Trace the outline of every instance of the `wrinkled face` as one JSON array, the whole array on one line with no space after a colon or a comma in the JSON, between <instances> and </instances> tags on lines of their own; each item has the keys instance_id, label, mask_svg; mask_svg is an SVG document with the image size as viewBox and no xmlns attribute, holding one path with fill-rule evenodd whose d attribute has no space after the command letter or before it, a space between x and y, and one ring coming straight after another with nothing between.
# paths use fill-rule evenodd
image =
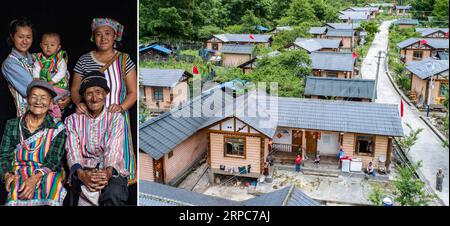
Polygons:
<instances>
[{"instance_id":1,"label":"wrinkled face","mask_svg":"<svg viewBox=\"0 0 450 226\"><path fill-rule=\"evenodd\" d=\"M96 86L88 88L87 88L83 95L84 100L89 111L94 112L94 113L102 110L105 103L105 99L107 94L105 90L103 88Z\"/></svg>"},{"instance_id":2,"label":"wrinkled face","mask_svg":"<svg viewBox=\"0 0 450 226\"><path fill-rule=\"evenodd\" d=\"M45 89L37 87L34 87L30 92L30 93L27 98L28 107L31 113L35 115L41 115L46 114L52 101L52 98L50 93Z\"/></svg>"},{"instance_id":3,"label":"wrinkled face","mask_svg":"<svg viewBox=\"0 0 450 226\"><path fill-rule=\"evenodd\" d=\"M95 29L93 33L94 39L96 45L99 50L107 50L112 49L115 41L116 35L114 31L111 27L107 26L100 26Z\"/></svg>"},{"instance_id":4,"label":"wrinkled face","mask_svg":"<svg viewBox=\"0 0 450 226\"><path fill-rule=\"evenodd\" d=\"M30 47L31 47L33 39L33 33L31 27L25 26L27 27L19 27L21 26L17 27L16 31L11 37L11 39L15 48L20 52L24 53L27 52Z\"/></svg>"},{"instance_id":5,"label":"wrinkled face","mask_svg":"<svg viewBox=\"0 0 450 226\"><path fill-rule=\"evenodd\" d=\"M55 35L44 35L42 38L42 40L40 46L44 55L47 57L49 57L54 54L58 52L61 48L60 41L59 37Z\"/></svg>"}]
</instances>

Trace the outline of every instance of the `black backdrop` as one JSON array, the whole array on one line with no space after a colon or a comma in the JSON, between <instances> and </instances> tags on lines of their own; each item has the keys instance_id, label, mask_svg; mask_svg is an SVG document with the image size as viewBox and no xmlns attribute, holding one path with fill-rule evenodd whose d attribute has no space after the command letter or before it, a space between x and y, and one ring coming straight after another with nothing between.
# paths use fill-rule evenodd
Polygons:
<instances>
[{"instance_id":1,"label":"black backdrop","mask_svg":"<svg viewBox=\"0 0 450 226\"><path fill-rule=\"evenodd\" d=\"M29 51L32 53L40 51L39 47L40 37L43 32L51 31L58 32L62 38L62 49L66 51L69 58L68 67L71 75L73 75L73 68L78 59L81 55L90 51L94 48L94 44L90 40L91 33L90 24L93 18L100 17L109 17L115 19L124 26L124 34L121 47L118 49L129 54L133 61L137 66L137 0L114 1L110 0L73 0L69 1L53 0L45 0L23 1L14 0L1 2L0 11L0 61L2 63L12 49L5 43L9 33L9 24L11 20L22 17L26 17L30 19L34 25L35 29L33 44ZM4 127L7 120L16 117L14 103L3 75L0 75L0 137L3 136ZM132 121L133 141L136 154L137 126L136 128L137 110L136 104L129 110ZM136 186L132 186L130 194L129 204L136 204ZM0 203L5 199L0 196Z\"/></svg>"}]
</instances>

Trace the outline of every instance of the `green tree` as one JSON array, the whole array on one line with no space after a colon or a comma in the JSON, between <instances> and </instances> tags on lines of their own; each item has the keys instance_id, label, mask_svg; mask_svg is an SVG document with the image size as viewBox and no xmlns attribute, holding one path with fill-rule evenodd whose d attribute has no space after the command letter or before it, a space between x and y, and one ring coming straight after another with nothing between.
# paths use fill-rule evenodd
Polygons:
<instances>
[{"instance_id":1,"label":"green tree","mask_svg":"<svg viewBox=\"0 0 450 226\"><path fill-rule=\"evenodd\" d=\"M385 193L383 191L380 187L381 186L374 186L370 193L369 194L369 200L372 204L377 206L381 206L383 203L382 199L385 197Z\"/></svg>"},{"instance_id":2,"label":"green tree","mask_svg":"<svg viewBox=\"0 0 450 226\"><path fill-rule=\"evenodd\" d=\"M280 22L284 25L297 25L303 22L310 21L316 21L318 20L314 13L314 10L310 3L306 0L293 0L290 5L285 17L280 19Z\"/></svg>"},{"instance_id":3,"label":"green tree","mask_svg":"<svg viewBox=\"0 0 450 226\"><path fill-rule=\"evenodd\" d=\"M415 173L421 166L421 162L416 163L406 164L404 166L398 165L397 168L398 174L394 180L394 185L396 189L394 192L395 197L394 200L402 206L426 206L433 200L434 196L427 194L425 187L425 183L419 179L415 177Z\"/></svg>"},{"instance_id":4,"label":"green tree","mask_svg":"<svg viewBox=\"0 0 450 226\"><path fill-rule=\"evenodd\" d=\"M414 18L423 20L427 20L427 17L430 16L434 6L435 2L435 0L413 0L412 2L411 0L411 5L414 10L413 15Z\"/></svg>"},{"instance_id":5,"label":"green tree","mask_svg":"<svg viewBox=\"0 0 450 226\"><path fill-rule=\"evenodd\" d=\"M436 18L438 20L442 20L440 21L446 20L444 21L448 20L449 16L449 0L435 0L434 8L432 13ZM447 24L448 26L448 21Z\"/></svg>"},{"instance_id":6,"label":"green tree","mask_svg":"<svg viewBox=\"0 0 450 226\"><path fill-rule=\"evenodd\" d=\"M408 122L406 125L409 129L410 130L409 134L405 136L400 138L397 140L401 148L407 153L409 153L410 150L413 145L415 144L419 137L419 135L423 130L423 128L413 129L411 125Z\"/></svg>"}]
</instances>

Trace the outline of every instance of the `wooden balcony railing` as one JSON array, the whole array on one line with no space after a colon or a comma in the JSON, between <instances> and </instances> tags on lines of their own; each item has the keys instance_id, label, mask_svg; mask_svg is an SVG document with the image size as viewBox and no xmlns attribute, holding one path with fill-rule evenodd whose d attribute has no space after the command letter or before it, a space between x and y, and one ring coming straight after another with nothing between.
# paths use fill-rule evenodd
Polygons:
<instances>
[{"instance_id":1,"label":"wooden balcony railing","mask_svg":"<svg viewBox=\"0 0 450 226\"><path fill-rule=\"evenodd\" d=\"M299 149L300 145L292 144L287 144L273 143L272 148L272 152L280 151L281 152L295 152Z\"/></svg>"}]
</instances>

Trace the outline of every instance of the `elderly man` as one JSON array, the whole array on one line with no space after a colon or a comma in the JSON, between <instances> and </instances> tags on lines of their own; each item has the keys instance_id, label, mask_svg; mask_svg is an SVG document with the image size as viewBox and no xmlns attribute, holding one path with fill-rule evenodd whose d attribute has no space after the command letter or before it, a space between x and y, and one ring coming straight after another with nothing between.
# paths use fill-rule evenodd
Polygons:
<instances>
[{"instance_id":1,"label":"elderly man","mask_svg":"<svg viewBox=\"0 0 450 226\"><path fill-rule=\"evenodd\" d=\"M67 131L67 136L66 147L68 164L71 170L71 182L72 190L79 195L78 205L90 205L111 206L124 205L128 197L127 179L128 175L124 165L123 153L124 131L124 119L121 113L116 113L109 112L105 105L105 98L110 91L104 74L98 71L94 71L89 73L82 79L79 91L83 101L86 105L88 110L85 114L73 114L65 120Z\"/></svg>"}]
</instances>

